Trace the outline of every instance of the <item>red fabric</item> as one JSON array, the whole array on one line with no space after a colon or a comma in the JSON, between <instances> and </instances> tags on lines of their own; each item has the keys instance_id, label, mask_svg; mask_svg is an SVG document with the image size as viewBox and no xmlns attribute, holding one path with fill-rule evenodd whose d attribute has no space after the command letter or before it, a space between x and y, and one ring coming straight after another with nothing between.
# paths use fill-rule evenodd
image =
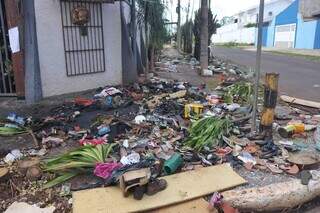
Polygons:
<instances>
[{"instance_id":1,"label":"red fabric","mask_svg":"<svg viewBox=\"0 0 320 213\"><path fill-rule=\"evenodd\" d=\"M101 144L105 144L106 142L106 140L102 138L97 138L99 139L83 139L79 140L79 143L82 145L91 145L95 146Z\"/></svg>"},{"instance_id":2,"label":"red fabric","mask_svg":"<svg viewBox=\"0 0 320 213\"><path fill-rule=\"evenodd\" d=\"M98 163L95 168L94 173L97 176L105 179L109 178L112 173L112 171L121 167L122 165L123 164L115 163Z\"/></svg>"}]
</instances>

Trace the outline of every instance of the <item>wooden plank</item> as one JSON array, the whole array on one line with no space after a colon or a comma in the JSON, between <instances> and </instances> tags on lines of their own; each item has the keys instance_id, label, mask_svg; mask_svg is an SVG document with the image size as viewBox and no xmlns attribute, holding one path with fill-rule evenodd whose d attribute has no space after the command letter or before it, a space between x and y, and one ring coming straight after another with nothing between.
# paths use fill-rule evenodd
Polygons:
<instances>
[{"instance_id":1,"label":"wooden plank","mask_svg":"<svg viewBox=\"0 0 320 213\"><path fill-rule=\"evenodd\" d=\"M215 209L209 209L209 203L202 198L197 198L199 199L192 200L174 205L160 208L160 209L150 211L149 213L217 213L219 212Z\"/></svg>"},{"instance_id":2,"label":"wooden plank","mask_svg":"<svg viewBox=\"0 0 320 213\"><path fill-rule=\"evenodd\" d=\"M168 186L166 190L160 192L153 196L149 196L145 195L142 200L138 201L133 199L132 196L125 198L118 187L107 187L81 191L73 193L73 213L99 213L106 212L111 213L134 212L151 210L166 206L183 202L207 195L217 191L221 191L246 183L246 181L236 173L232 169L228 164L219 165L210 167L202 168L192 171L180 173L164 177L163 179L167 180Z\"/></svg>"},{"instance_id":3,"label":"wooden plank","mask_svg":"<svg viewBox=\"0 0 320 213\"><path fill-rule=\"evenodd\" d=\"M280 96L281 99L282 100L288 103L301 105L309 107L316 108L320 109L320 103L318 102L311 101L297 98L284 95Z\"/></svg>"}]
</instances>

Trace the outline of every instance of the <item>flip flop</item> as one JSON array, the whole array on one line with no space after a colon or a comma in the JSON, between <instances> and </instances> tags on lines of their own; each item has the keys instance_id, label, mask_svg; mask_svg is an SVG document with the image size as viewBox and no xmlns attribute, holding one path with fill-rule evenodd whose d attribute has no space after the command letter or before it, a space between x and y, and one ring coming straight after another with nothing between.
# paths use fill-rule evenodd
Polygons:
<instances>
[{"instance_id":1,"label":"flip flop","mask_svg":"<svg viewBox=\"0 0 320 213\"><path fill-rule=\"evenodd\" d=\"M267 163L266 165L269 170L274 174L279 174L283 173L283 169L282 171L277 164L275 164Z\"/></svg>"}]
</instances>

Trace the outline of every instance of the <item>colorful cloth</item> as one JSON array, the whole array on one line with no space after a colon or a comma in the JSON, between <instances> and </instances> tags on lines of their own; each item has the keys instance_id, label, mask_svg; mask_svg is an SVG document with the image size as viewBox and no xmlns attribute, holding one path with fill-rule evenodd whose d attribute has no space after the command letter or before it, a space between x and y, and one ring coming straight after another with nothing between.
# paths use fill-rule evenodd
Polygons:
<instances>
[{"instance_id":1,"label":"colorful cloth","mask_svg":"<svg viewBox=\"0 0 320 213\"><path fill-rule=\"evenodd\" d=\"M123 165L119 163L99 163L97 164L96 164L94 172L95 175L102 178L107 179L109 178L114 170L119 168Z\"/></svg>"}]
</instances>

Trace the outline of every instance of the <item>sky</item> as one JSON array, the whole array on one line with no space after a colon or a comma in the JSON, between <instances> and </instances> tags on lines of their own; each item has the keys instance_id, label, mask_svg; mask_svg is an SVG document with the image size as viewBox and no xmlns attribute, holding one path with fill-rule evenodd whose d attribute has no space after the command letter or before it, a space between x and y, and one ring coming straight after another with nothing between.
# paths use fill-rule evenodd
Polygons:
<instances>
[{"instance_id":1,"label":"sky","mask_svg":"<svg viewBox=\"0 0 320 213\"><path fill-rule=\"evenodd\" d=\"M211 10L212 8L214 14L217 14L218 19L220 19L225 16L230 16L254 6L256 6L259 4L259 0L211 0ZM175 10L178 0L167 0L172 6L168 15L169 21L171 18L171 14L174 22L177 18L177 16ZM186 12L182 10L184 9L182 8L187 8L189 0L181 0L182 14L182 23L185 21L186 17ZM200 5L200 0L190 0L190 10L191 12L192 4L194 4L194 11L198 9ZM265 0L265 2L271 1L269 0Z\"/></svg>"}]
</instances>

